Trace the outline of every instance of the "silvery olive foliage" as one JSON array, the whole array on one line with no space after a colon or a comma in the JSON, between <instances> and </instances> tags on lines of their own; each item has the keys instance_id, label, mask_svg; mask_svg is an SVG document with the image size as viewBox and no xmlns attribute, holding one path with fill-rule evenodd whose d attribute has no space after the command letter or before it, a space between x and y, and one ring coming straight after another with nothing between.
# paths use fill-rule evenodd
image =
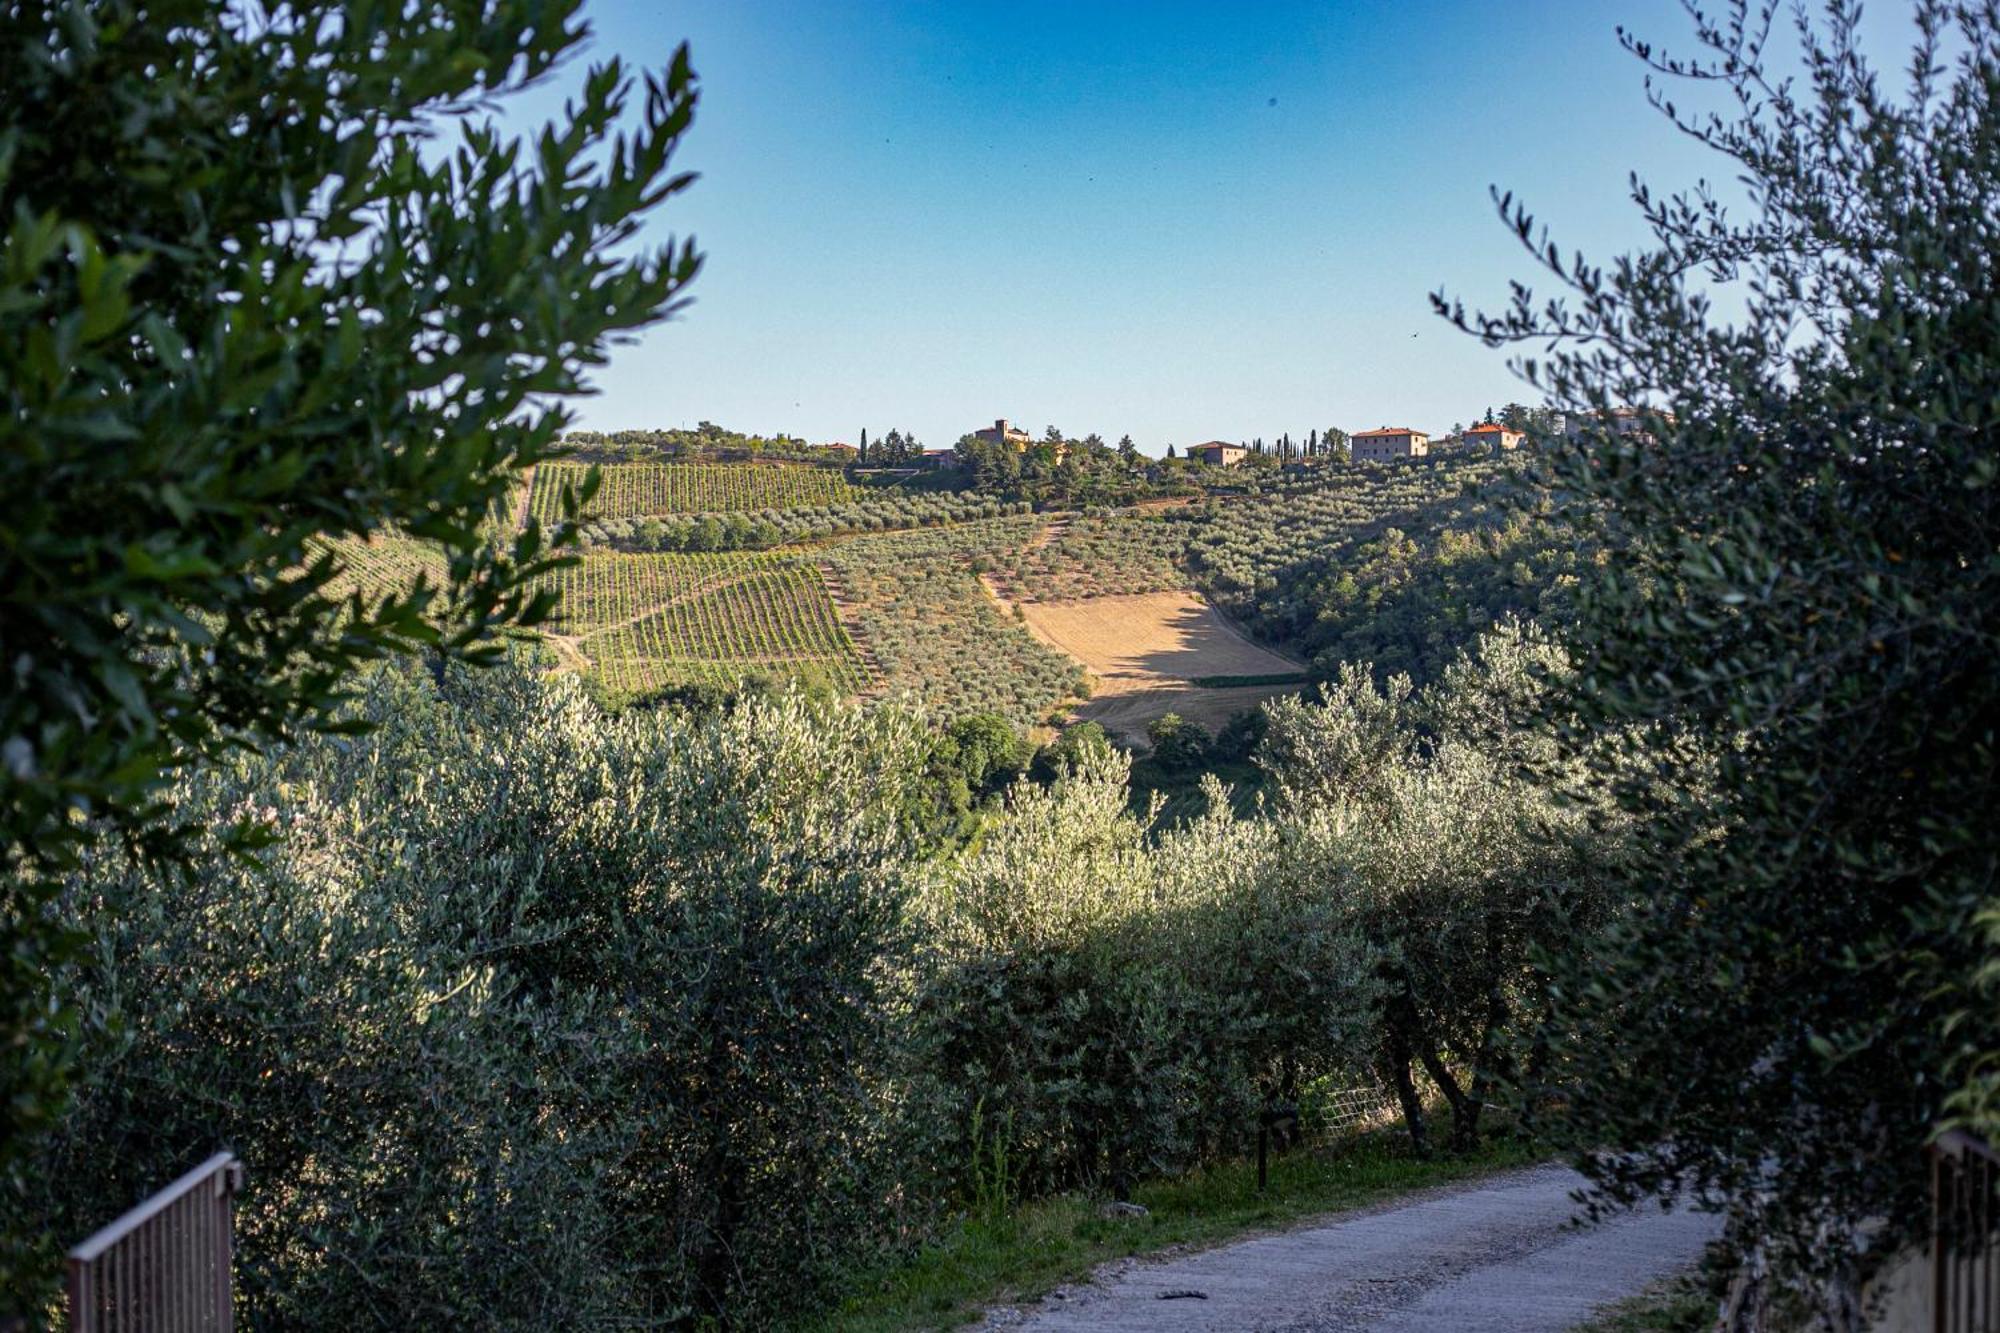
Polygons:
<instances>
[{"instance_id":1,"label":"silvery olive foliage","mask_svg":"<svg viewBox=\"0 0 2000 1333\"><path fill-rule=\"evenodd\" d=\"M1563 518L1609 554L1581 576L1568 640L1577 668L1560 740L1624 736L1619 762L1591 785L1638 815L1653 845L1629 877L1635 907L1561 983L1561 1030L1579 1036L1564 1067L1577 1143L1607 1202L1678 1193L1727 1201L1730 1242L1843 1326L1852 1326L1855 1284L1930 1227L1925 1141L1956 1118L1994 1136L1995 1023L1992 912L2000 858L1995 649L2000 583L2000 232L2000 4L1919 0L1899 8L1913 40L1883 67L1850 0L1791 10L1741 1L1689 5L1693 40L1670 50L1628 34L1659 110L1709 149L1737 187L1659 194L1635 177L1631 197L1651 234L1645 248L1607 261L1563 253L1519 203L1499 203L1541 272L1495 317L1453 316L1491 344L1519 346L1521 371L1570 415L1570 431L1539 439L1542 478Z\"/></svg>"},{"instance_id":2,"label":"silvery olive foliage","mask_svg":"<svg viewBox=\"0 0 2000 1333\"><path fill-rule=\"evenodd\" d=\"M1550 847L1559 818L1519 785L1516 723L1561 657L1524 630L1489 638L1423 693L1395 687L1395 726L1363 671L1318 703L1273 710L1275 807L1246 818L1211 778L1205 814L1167 830L1130 809L1128 762L1103 743L1071 745L939 841L940 737L911 712L777 695L695 715L664 709L604 714L574 682L518 662L487 670L379 668L353 709L364 735L323 735L190 769L167 794L179 818L246 821L280 836L253 861L216 856L185 877L147 869L100 844L68 880L63 905L91 925L95 944L62 978L92 1019L73 1105L35 1159L35 1235L72 1237L220 1144L246 1159L239 1276L246 1319L285 1328L759 1326L817 1306L845 1274L932 1235L941 1218L1001 1172L1008 1197L1076 1186L1104 1188L1243 1154L1266 1107L1302 1101L1316 1081L1392 1078L1391 1055L1453 1093L1459 1141L1469 1140L1521 1017L1542 1002L1526 954L1559 921L1582 922L1591 883ZM945 736L985 784L1022 761L989 718Z\"/></svg>"},{"instance_id":3,"label":"silvery olive foliage","mask_svg":"<svg viewBox=\"0 0 2000 1333\"><path fill-rule=\"evenodd\" d=\"M1004 819L938 879L924 902L933 951L920 1001L923 1087L939 1123L998 1136L1018 1188L1033 1191L1097 1181L1112 1185L1240 1152L1254 1139L1257 1113L1322 1073L1351 1069L1371 981L1359 941L1316 886L1279 872L1277 831L1265 822L1231 818L1226 795L1211 782L1209 815L1155 839L1128 807L1128 762L1109 749L1085 750L1050 786L1021 783L1010 795ZM961 1161L982 1146L959 1143Z\"/></svg>"},{"instance_id":4,"label":"silvery olive foliage","mask_svg":"<svg viewBox=\"0 0 2000 1333\"><path fill-rule=\"evenodd\" d=\"M669 712L603 716L573 684L507 668L452 671L440 691L425 672L389 668L374 675L356 712L375 729L359 739L319 738L191 773L169 795L182 818L252 820L284 835L255 865L221 858L184 878L136 870L107 850L75 877L67 902L94 927L95 944L65 979L94 1020L74 1104L37 1166L46 1235L76 1237L222 1143L246 1161L238 1278L245 1315L257 1325L332 1329L671 1326L722 1314L754 1323L899 1226L886 1133L894 1025L906 1002L911 855L903 811L927 746L909 718L780 698L691 722Z\"/></svg>"},{"instance_id":5,"label":"silvery olive foliage","mask_svg":"<svg viewBox=\"0 0 2000 1333\"><path fill-rule=\"evenodd\" d=\"M1561 801L1557 786L1526 767L1535 758L1550 759L1553 746L1530 728L1569 671L1565 654L1534 627L1509 621L1481 638L1420 692L1401 676L1377 686L1367 665L1348 666L1312 700L1284 699L1267 705L1268 728L1256 756L1272 781L1281 873L1311 887L1368 951L1374 982L1367 1066L1397 1095L1415 1145L1429 1146L1423 1093L1434 1087L1451 1109L1453 1147L1476 1144L1482 1112L1518 1077L1525 1039L1548 1010L1545 956L1571 949L1606 918L1613 904L1610 866L1618 861L1625 833L1617 819L1582 802Z\"/></svg>"}]
</instances>

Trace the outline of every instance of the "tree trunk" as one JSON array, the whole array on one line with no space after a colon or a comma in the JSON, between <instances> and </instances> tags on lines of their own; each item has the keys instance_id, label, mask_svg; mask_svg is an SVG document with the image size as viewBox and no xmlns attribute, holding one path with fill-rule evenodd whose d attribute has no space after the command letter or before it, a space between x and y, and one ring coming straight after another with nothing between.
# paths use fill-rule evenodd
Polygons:
<instances>
[{"instance_id":1,"label":"tree trunk","mask_svg":"<svg viewBox=\"0 0 2000 1333\"><path fill-rule=\"evenodd\" d=\"M1392 1023L1385 1037L1384 1047L1379 1063L1381 1075L1395 1088L1414 1151L1422 1158L1430 1155L1429 1136L1422 1103L1410 1075L1410 1054L1406 1043Z\"/></svg>"},{"instance_id":2,"label":"tree trunk","mask_svg":"<svg viewBox=\"0 0 2000 1333\"><path fill-rule=\"evenodd\" d=\"M1451 1109L1453 1124L1450 1146L1455 1151L1467 1151L1476 1146L1480 1106L1477 1098L1468 1095L1442 1059L1427 1040L1419 1039L1416 1044L1416 1052L1426 1071L1443 1093Z\"/></svg>"}]
</instances>

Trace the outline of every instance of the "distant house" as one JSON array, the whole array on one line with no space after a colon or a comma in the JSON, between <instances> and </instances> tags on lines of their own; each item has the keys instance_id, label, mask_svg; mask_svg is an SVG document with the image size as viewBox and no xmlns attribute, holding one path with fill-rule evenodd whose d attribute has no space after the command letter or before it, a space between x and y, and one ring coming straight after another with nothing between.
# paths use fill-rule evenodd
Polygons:
<instances>
[{"instance_id":1,"label":"distant house","mask_svg":"<svg viewBox=\"0 0 2000 1333\"><path fill-rule=\"evenodd\" d=\"M1468 446L1481 447L1494 452L1513 450L1519 447L1525 437L1523 432L1517 431L1488 420L1464 432L1464 440Z\"/></svg>"},{"instance_id":2,"label":"distant house","mask_svg":"<svg viewBox=\"0 0 2000 1333\"><path fill-rule=\"evenodd\" d=\"M955 449L925 449L915 462L915 466L924 470L941 470L955 468L961 466L961 461Z\"/></svg>"},{"instance_id":3,"label":"distant house","mask_svg":"<svg viewBox=\"0 0 2000 1333\"><path fill-rule=\"evenodd\" d=\"M997 419L992 427L974 431L970 433L973 438L989 444L1011 444L1017 452L1025 452L1031 442L1031 438L1027 432L1011 425L1007 419Z\"/></svg>"},{"instance_id":4,"label":"distant house","mask_svg":"<svg viewBox=\"0 0 2000 1333\"><path fill-rule=\"evenodd\" d=\"M1564 433L1570 441L1588 440L1608 433L1622 439L1631 439L1643 444L1657 444L1657 438L1646 427L1644 409L1630 406L1618 406L1605 413L1570 413L1564 419ZM1675 419L1671 412L1654 413L1671 427Z\"/></svg>"},{"instance_id":5,"label":"distant house","mask_svg":"<svg viewBox=\"0 0 2000 1333\"><path fill-rule=\"evenodd\" d=\"M1186 452L1189 458L1211 466L1228 467L1237 465L1247 457L1250 451L1244 446L1218 441L1212 441L1207 443L1190 447Z\"/></svg>"},{"instance_id":6,"label":"distant house","mask_svg":"<svg viewBox=\"0 0 2000 1333\"><path fill-rule=\"evenodd\" d=\"M1403 458L1422 457L1428 455L1430 438L1427 433L1409 428L1385 427L1355 433L1349 437L1351 458L1358 462L1383 462Z\"/></svg>"},{"instance_id":7,"label":"distant house","mask_svg":"<svg viewBox=\"0 0 2000 1333\"><path fill-rule=\"evenodd\" d=\"M812 446L815 451L823 453L842 461L850 461L855 459L859 452L856 446L843 442L829 442Z\"/></svg>"}]
</instances>

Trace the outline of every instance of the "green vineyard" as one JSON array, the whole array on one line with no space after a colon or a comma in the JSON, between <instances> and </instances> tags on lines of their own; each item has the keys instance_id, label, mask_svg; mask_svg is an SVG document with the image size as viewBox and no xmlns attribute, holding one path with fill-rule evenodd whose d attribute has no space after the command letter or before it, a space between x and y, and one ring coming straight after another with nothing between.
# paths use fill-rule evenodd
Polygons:
<instances>
[{"instance_id":1,"label":"green vineyard","mask_svg":"<svg viewBox=\"0 0 2000 1333\"><path fill-rule=\"evenodd\" d=\"M867 685L865 669L815 566L795 557L759 552L716 554L630 554L591 550L579 564L549 577L563 598L551 632L578 654L610 693L631 696L681 684L733 685L748 675L800 679L847 694Z\"/></svg>"},{"instance_id":2,"label":"green vineyard","mask_svg":"<svg viewBox=\"0 0 2000 1333\"><path fill-rule=\"evenodd\" d=\"M602 465L602 485L584 512L588 519L612 519L671 514L749 512L849 504L868 498L869 493L848 483L838 469L802 464L631 463ZM532 515L546 522L561 517L561 497L565 485L580 486L591 468L588 463L558 462L542 464L536 469L530 505Z\"/></svg>"},{"instance_id":3,"label":"green vineyard","mask_svg":"<svg viewBox=\"0 0 2000 1333\"><path fill-rule=\"evenodd\" d=\"M340 571L328 586L329 593L343 598L358 592L369 598L406 592L416 581L419 574L426 575L432 588L442 588L448 576L446 557L436 545L398 534L379 532L366 539L348 537L329 542L314 541L310 546L313 556L330 551L340 563Z\"/></svg>"}]
</instances>

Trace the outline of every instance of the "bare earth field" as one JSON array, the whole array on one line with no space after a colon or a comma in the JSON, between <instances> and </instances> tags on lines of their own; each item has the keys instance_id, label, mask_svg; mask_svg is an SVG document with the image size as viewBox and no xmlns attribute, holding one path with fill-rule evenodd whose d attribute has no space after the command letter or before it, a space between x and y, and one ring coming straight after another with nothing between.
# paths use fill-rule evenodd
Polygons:
<instances>
[{"instance_id":1,"label":"bare earth field","mask_svg":"<svg viewBox=\"0 0 2000 1333\"><path fill-rule=\"evenodd\" d=\"M1253 685L1205 689L1190 683L1197 678L1274 675L1301 672L1301 664L1247 640L1196 594L1178 591L1101 597L1075 601L1021 603L1020 610L1030 630L1041 640L1081 661L1096 683L1092 698L1074 711L1079 720L1094 721L1126 742L1144 745L1146 724L1171 711L1214 731L1232 716L1272 696L1297 690L1297 685Z\"/></svg>"}]
</instances>

